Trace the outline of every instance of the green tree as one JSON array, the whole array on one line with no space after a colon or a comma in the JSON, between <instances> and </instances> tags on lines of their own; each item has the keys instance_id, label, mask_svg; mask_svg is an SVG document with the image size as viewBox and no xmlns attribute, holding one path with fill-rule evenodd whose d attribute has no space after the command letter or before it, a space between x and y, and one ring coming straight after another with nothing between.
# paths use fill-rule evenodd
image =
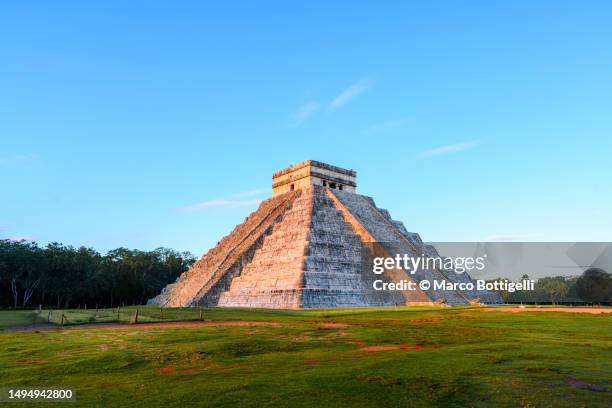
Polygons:
<instances>
[{"instance_id":1,"label":"green tree","mask_svg":"<svg viewBox=\"0 0 612 408\"><path fill-rule=\"evenodd\" d=\"M132 250L125 248L118 248L110 251L103 256L93 249L85 247L77 248L54 242L41 249L35 242L0 240L0 307L26 307L40 304L66 308L86 304L92 306L115 306L121 304L140 304L157 295L165 285L174 281L195 262L195 258L188 252L178 252L168 248L159 248L153 251Z\"/></svg>"},{"instance_id":2,"label":"green tree","mask_svg":"<svg viewBox=\"0 0 612 408\"><path fill-rule=\"evenodd\" d=\"M569 286L566 282L564 277L546 277L539 280L538 283L539 288L547 295L551 303L556 304L565 297L569 290Z\"/></svg>"},{"instance_id":3,"label":"green tree","mask_svg":"<svg viewBox=\"0 0 612 408\"><path fill-rule=\"evenodd\" d=\"M590 268L585 271L578 279L576 282L576 288L579 296L586 301L597 303L608 302L612 302L612 275L609 273L599 268Z\"/></svg>"},{"instance_id":4,"label":"green tree","mask_svg":"<svg viewBox=\"0 0 612 408\"><path fill-rule=\"evenodd\" d=\"M28 305L36 291L41 281L41 276L40 272L43 265L40 248L33 242L5 240L0 240L0 277L2 278L4 290L10 294L7 298L11 298L13 307L24 307Z\"/></svg>"}]
</instances>

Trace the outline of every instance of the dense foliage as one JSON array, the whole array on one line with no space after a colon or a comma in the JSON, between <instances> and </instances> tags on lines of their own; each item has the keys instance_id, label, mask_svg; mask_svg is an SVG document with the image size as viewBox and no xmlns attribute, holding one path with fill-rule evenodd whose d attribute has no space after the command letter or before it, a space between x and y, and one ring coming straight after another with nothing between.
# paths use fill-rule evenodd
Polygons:
<instances>
[{"instance_id":1,"label":"dense foliage","mask_svg":"<svg viewBox=\"0 0 612 408\"><path fill-rule=\"evenodd\" d=\"M553 304L566 303L572 304L578 303L608 304L612 303L612 275L599 268L589 268L582 275L569 277L560 276L539 278L535 283L535 287L533 291L517 291L510 293L504 291L500 292L505 302L510 303L549 303ZM524 275L522 279L529 279L528 275Z\"/></svg>"},{"instance_id":2,"label":"dense foliage","mask_svg":"<svg viewBox=\"0 0 612 408\"><path fill-rule=\"evenodd\" d=\"M599 268L589 268L576 282L576 287L578 295L585 300L593 302L612 302L612 277L610 274Z\"/></svg>"},{"instance_id":3,"label":"dense foliage","mask_svg":"<svg viewBox=\"0 0 612 408\"><path fill-rule=\"evenodd\" d=\"M172 282L194 262L195 258L188 252L181 253L162 247L152 251L131 250L124 248L117 248L103 255L91 248L67 246L59 243L52 243L43 248L33 242L4 240L0 240L0 307L30 307L40 305L58 307L109 307L128 304L141 304L158 294L165 285Z\"/></svg>"}]
</instances>

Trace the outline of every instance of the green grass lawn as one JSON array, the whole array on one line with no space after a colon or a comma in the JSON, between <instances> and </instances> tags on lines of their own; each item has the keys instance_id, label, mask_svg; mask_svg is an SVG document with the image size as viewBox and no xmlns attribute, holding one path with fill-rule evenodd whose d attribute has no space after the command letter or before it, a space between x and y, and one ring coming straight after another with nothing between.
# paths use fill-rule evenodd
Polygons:
<instances>
[{"instance_id":1,"label":"green grass lawn","mask_svg":"<svg viewBox=\"0 0 612 408\"><path fill-rule=\"evenodd\" d=\"M321 407L377 407L466 406L605 407L612 402L612 316L565 313L512 313L464 308L420 308L290 311L225 309L204 309L204 318L210 320L245 320L277 323L269 326L159 327L128 329L95 328L41 330L37 332L0 332L0 386L25 387L65 386L76 388L77 401L68 406L118 406ZM192 309L166 310L165 320L199 319L199 311ZM0 312L0 325L27 320L27 312ZM139 308L139 317L145 321L158 320L159 308ZM72 323L92 320L90 311L65 312ZM127 322L135 309L125 309ZM342 323L326 326L321 322Z\"/></svg>"},{"instance_id":2,"label":"green grass lawn","mask_svg":"<svg viewBox=\"0 0 612 408\"><path fill-rule=\"evenodd\" d=\"M0 311L0 330L11 327L18 326L25 326L30 325L35 323L44 322L41 316L33 311L29 310L18 310L16 311Z\"/></svg>"}]
</instances>

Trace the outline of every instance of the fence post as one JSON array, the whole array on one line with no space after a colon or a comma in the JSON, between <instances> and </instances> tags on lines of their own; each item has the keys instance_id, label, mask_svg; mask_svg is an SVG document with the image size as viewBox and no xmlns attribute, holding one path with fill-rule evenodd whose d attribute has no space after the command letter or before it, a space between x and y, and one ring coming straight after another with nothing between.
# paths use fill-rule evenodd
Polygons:
<instances>
[{"instance_id":1,"label":"fence post","mask_svg":"<svg viewBox=\"0 0 612 408\"><path fill-rule=\"evenodd\" d=\"M120 322L120 309L118 306L117 311L117 320L119 324Z\"/></svg>"},{"instance_id":2,"label":"fence post","mask_svg":"<svg viewBox=\"0 0 612 408\"><path fill-rule=\"evenodd\" d=\"M135 312L134 319L134 324L137 324L138 322L138 317L139 311L137 307Z\"/></svg>"},{"instance_id":3,"label":"fence post","mask_svg":"<svg viewBox=\"0 0 612 408\"><path fill-rule=\"evenodd\" d=\"M203 318L203 314L202 309L200 306L199 313L199 319L202 320Z\"/></svg>"},{"instance_id":4,"label":"fence post","mask_svg":"<svg viewBox=\"0 0 612 408\"><path fill-rule=\"evenodd\" d=\"M65 316L63 312L62 311L61 320L61 326L65 325L64 324Z\"/></svg>"},{"instance_id":5,"label":"fence post","mask_svg":"<svg viewBox=\"0 0 612 408\"><path fill-rule=\"evenodd\" d=\"M49 310L48 315L48 323L52 322L51 321L51 310Z\"/></svg>"},{"instance_id":6,"label":"fence post","mask_svg":"<svg viewBox=\"0 0 612 408\"><path fill-rule=\"evenodd\" d=\"M163 308L160 308L161 318L161 320L164 320Z\"/></svg>"}]
</instances>

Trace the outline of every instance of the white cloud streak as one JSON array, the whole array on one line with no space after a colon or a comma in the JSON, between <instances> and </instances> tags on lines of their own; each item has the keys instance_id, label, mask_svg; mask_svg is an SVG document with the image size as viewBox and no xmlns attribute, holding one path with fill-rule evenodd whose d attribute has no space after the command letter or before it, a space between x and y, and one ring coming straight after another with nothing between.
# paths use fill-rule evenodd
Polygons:
<instances>
[{"instance_id":1,"label":"white cloud streak","mask_svg":"<svg viewBox=\"0 0 612 408\"><path fill-rule=\"evenodd\" d=\"M187 211L191 211L206 210L216 208L234 208L248 206L252 206L260 204L264 199L237 200L226 199L220 198L222 199L215 199L180 207L180 210Z\"/></svg>"},{"instance_id":2,"label":"white cloud streak","mask_svg":"<svg viewBox=\"0 0 612 408\"><path fill-rule=\"evenodd\" d=\"M429 157L446 155L460 152L468 150L473 148L477 146L480 142L476 140L470 141L461 143L442 146L427 150L424 151L419 154L420 157Z\"/></svg>"},{"instance_id":3,"label":"white cloud streak","mask_svg":"<svg viewBox=\"0 0 612 408\"><path fill-rule=\"evenodd\" d=\"M304 122L318 111L320 105L316 102L312 101L304 104L292 115L292 119L294 123L298 125Z\"/></svg>"},{"instance_id":4,"label":"white cloud streak","mask_svg":"<svg viewBox=\"0 0 612 408\"><path fill-rule=\"evenodd\" d=\"M337 95L335 99L333 99L328 108L332 110L336 109L346 104L352 100L359 95L367 91L374 85L374 81L368 78L364 78L355 83L344 90Z\"/></svg>"},{"instance_id":5,"label":"white cloud streak","mask_svg":"<svg viewBox=\"0 0 612 408\"><path fill-rule=\"evenodd\" d=\"M251 197L269 193L269 189L254 189L256 190L251 190L237 193L233 195L233 197L242 198L247 197Z\"/></svg>"},{"instance_id":6,"label":"white cloud streak","mask_svg":"<svg viewBox=\"0 0 612 408\"><path fill-rule=\"evenodd\" d=\"M269 189L255 189L236 193L231 195L231 198L219 198L179 207L179 210L184 211L192 211L207 210L215 208L235 208L259 205L263 200L263 198L251 198L261 195L269 193Z\"/></svg>"}]
</instances>

